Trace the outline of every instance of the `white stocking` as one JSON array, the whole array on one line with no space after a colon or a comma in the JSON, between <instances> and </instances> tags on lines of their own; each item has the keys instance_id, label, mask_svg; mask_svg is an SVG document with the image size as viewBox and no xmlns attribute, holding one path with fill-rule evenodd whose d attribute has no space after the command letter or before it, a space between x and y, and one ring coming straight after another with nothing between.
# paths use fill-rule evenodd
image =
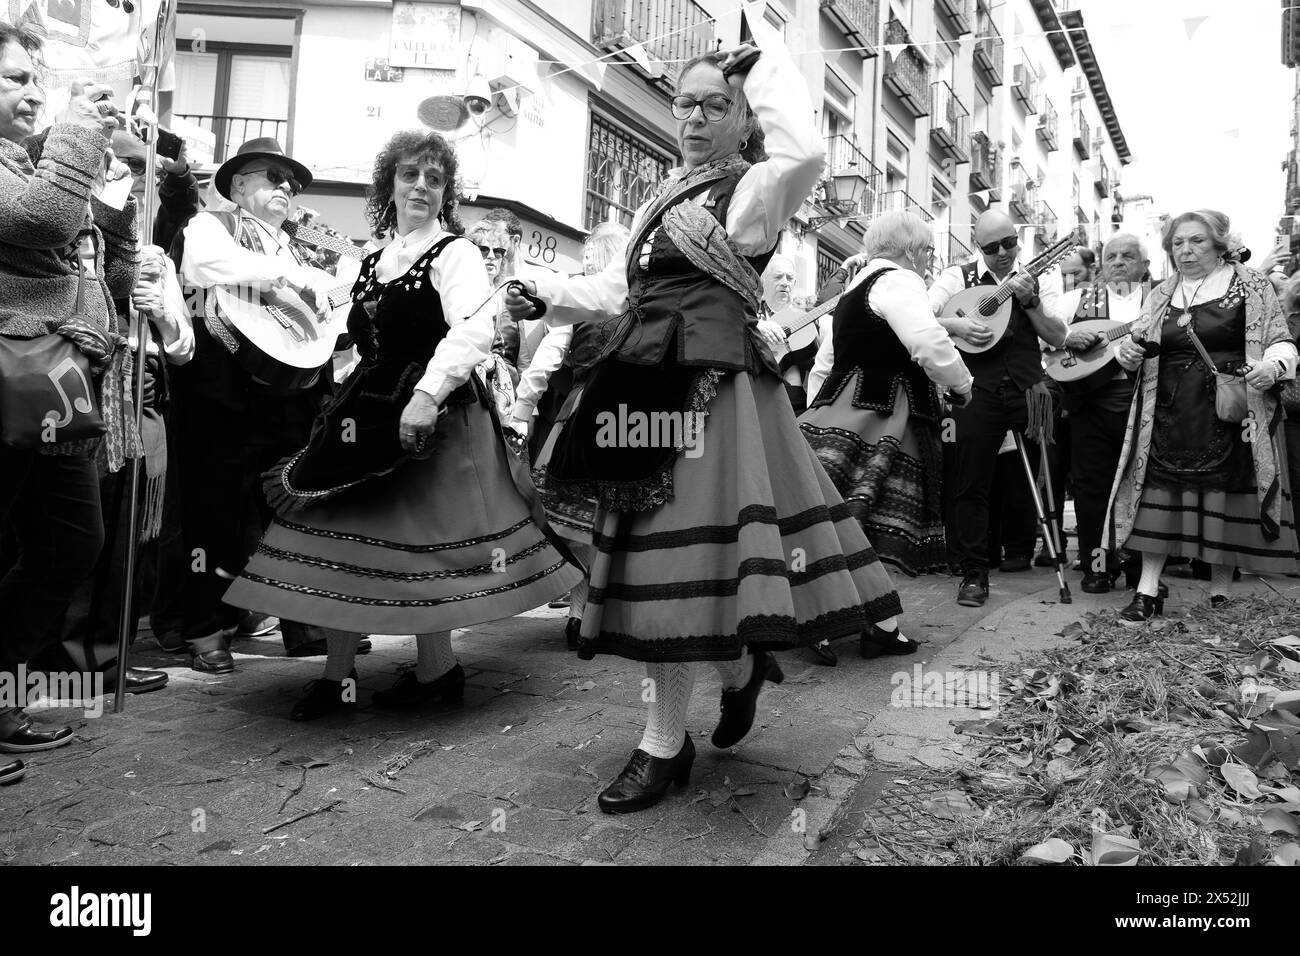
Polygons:
<instances>
[{"instance_id":1,"label":"white stocking","mask_svg":"<svg viewBox=\"0 0 1300 956\"><path fill-rule=\"evenodd\" d=\"M417 659L415 674L418 681L422 683L430 683L448 672L457 665L457 660L451 644L451 632L448 630L416 635Z\"/></svg>"},{"instance_id":2,"label":"white stocking","mask_svg":"<svg viewBox=\"0 0 1300 956\"><path fill-rule=\"evenodd\" d=\"M1233 566L1224 564L1213 564L1211 568L1211 583L1210 592L1211 596L1228 596L1234 570Z\"/></svg>"},{"instance_id":3,"label":"white stocking","mask_svg":"<svg viewBox=\"0 0 1300 956\"><path fill-rule=\"evenodd\" d=\"M723 689L731 690L744 688L753 676L754 659L752 654L747 651L740 659L733 661L719 661L713 662L721 681Z\"/></svg>"},{"instance_id":4,"label":"white stocking","mask_svg":"<svg viewBox=\"0 0 1300 956\"><path fill-rule=\"evenodd\" d=\"M696 663L683 663L646 663L646 675L653 683L648 687L652 697L648 703L647 724L639 748L655 758L675 758L685 742L687 713L696 675Z\"/></svg>"},{"instance_id":5,"label":"white stocking","mask_svg":"<svg viewBox=\"0 0 1300 956\"><path fill-rule=\"evenodd\" d=\"M327 656L323 678L330 681L340 682L349 677L354 667L357 648L364 634L331 629L326 632Z\"/></svg>"},{"instance_id":6,"label":"white stocking","mask_svg":"<svg viewBox=\"0 0 1300 956\"><path fill-rule=\"evenodd\" d=\"M1141 552L1142 558L1142 567L1137 592L1150 597L1154 597L1158 595L1159 578L1165 562L1165 555L1157 553Z\"/></svg>"}]
</instances>

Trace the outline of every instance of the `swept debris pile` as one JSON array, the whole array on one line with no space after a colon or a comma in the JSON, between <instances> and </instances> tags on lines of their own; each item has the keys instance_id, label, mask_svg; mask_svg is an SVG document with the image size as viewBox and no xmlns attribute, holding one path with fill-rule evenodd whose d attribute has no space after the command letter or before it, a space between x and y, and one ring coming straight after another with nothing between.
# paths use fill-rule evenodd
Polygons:
<instances>
[{"instance_id":1,"label":"swept debris pile","mask_svg":"<svg viewBox=\"0 0 1300 956\"><path fill-rule=\"evenodd\" d=\"M853 855L864 862L996 865L1055 864L1111 865L1260 864L1300 865L1300 612L1293 601L1241 597L1219 609L1199 609L1184 619L1159 619L1137 628L1125 628L1110 610L1069 626L1061 634L1079 643L1050 653L1040 666L1024 670L1002 690L998 711L985 719L954 722L970 762L954 782L951 771L933 777L952 788L925 803L905 822L868 818ZM1003 663L1001 674L1017 672Z\"/></svg>"}]
</instances>

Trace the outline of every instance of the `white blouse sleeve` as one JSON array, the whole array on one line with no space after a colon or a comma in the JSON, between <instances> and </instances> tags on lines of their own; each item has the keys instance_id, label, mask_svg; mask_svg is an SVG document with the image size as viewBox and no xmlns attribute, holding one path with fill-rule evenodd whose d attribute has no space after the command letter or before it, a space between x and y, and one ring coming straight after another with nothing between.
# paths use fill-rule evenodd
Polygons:
<instances>
[{"instance_id":1,"label":"white blouse sleeve","mask_svg":"<svg viewBox=\"0 0 1300 956\"><path fill-rule=\"evenodd\" d=\"M450 329L437 348L416 388L441 401L453 390L466 382L476 366L488 356L495 329L491 304L494 300L480 251L469 241L459 237L446 246L430 266L430 278L441 299L443 312Z\"/></svg>"},{"instance_id":2,"label":"white blouse sleeve","mask_svg":"<svg viewBox=\"0 0 1300 956\"><path fill-rule=\"evenodd\" d=\"M744 255L759 255L772 249L788 220L811 193L824 167L825 144L814 122L815 112L804 80L780 35L760 16L752 16L747 8L745 12L753 38L762 53L744 79L743 90L765 136L766 160L753 165L738 182L728 208L726 227L729 235Z\"/></svg>"},{"instance_id":3,"label":"white blouse sleeve","mask_svg":"<svg viewBox=\"0 0 1300 956\"><path fill-rule=\"evenodd\" d=\"M834 358L833 341L833 335L827 330L822 330L820 343L813 366L806 382L806 398L809 405L815 400L821 388L832 370Z\"/></svg>"},{"instance_id":4,"label":"white blouse sleeve","mask_svg":"<svg viewBox=\"0 0 1300 956\"><path fill-rule=\"evenodd\" d=\"M932 312L923 278L901 269L888 272L875 282L870 291L868 304L873 311L885 319L913 360L919 364L932 381L955 392L964 393L972 388L973 378L952 341Z\"/></svg>"},{"instance_id":5,"label":"white blouse sleeve","mask_svg":"<svg viewBox=\"0 0 1300 956\"><path fill-rule=\"evenodd\" d=\"M516 390L516 402L511 416L517 420L527 421L535 412L537 403L545 392L552 374L561 367L568 352L573 332L572 326L548 329L526 370L522 374Z\"/></svg>"}]
</instances>

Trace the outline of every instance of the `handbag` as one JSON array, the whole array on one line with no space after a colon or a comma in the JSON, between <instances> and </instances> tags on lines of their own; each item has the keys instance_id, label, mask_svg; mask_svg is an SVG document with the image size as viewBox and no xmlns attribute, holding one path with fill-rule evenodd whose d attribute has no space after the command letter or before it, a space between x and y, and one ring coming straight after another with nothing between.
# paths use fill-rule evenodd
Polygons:
<instances>
[{"instance_id":1,"label":"handbag","mask_svg":"<svg viewBox=\"0 0 1300 956\"><path fill-rule=\"evenodd\" d=\"M1235 424L1243 422L1248 414L1246 383L1244 377L1220 372L1189 322L1184 329L1213 377L1215 389L1215 409L1217 417L1226 423Z\"/></svg>"},{"instance_id":2,"label":"handbag","mask_svg":"<svg viewBox=\"0 0 1300 956\"><path fill-rule=\"evenodd\" d=\"M32 338L0 337L0 442L18 448L36 448L46 444L74 442L102 436L107 430L99 410L88 358L72 339L56 332ZM83 306L84 271L77 262L78 286L73 316L79 316Z\"/></svg>"}]
</instances>

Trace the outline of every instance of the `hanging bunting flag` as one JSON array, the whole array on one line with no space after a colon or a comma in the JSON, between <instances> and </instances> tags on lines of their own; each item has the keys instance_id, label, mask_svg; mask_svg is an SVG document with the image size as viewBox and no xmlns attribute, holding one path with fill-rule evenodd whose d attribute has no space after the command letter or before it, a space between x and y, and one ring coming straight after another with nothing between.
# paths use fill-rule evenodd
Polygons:
<instances>
[{"instance_id":1,"label":"hanging bunting flag","mask_svg":"<svg viewBox=\"0 0 1300 956\"><path fill-rule=\"evenodd\" d=\"M1207 16L1202 16L1198 17L1188 17L1183 20L1188 39L1191 40L1199 28L1208 18Z\"/></svg>"},{"instance_id":2,"label":"hanging bunting flag","mask_svg":"<svg viewBox=\"0 0 1300 956\"><path fill-rule=\"evenodd\" d=\"M707 46L713 42L714 38L714 24L712 20L707 20L692 26L691 31L698 40Z\"/></svg>"},{"instance_id":3,"label":"hanging bunting flag","mask_svg":"<svg viewBox=\"0 0 1300 956\"><path fill-rule=\"evenodd\" d=\"M1233 139L1239 138L1240 132L1240 128L1232 128L1224 131L1224 135L1228 138Z\"/></svg>"}]
</instances>

